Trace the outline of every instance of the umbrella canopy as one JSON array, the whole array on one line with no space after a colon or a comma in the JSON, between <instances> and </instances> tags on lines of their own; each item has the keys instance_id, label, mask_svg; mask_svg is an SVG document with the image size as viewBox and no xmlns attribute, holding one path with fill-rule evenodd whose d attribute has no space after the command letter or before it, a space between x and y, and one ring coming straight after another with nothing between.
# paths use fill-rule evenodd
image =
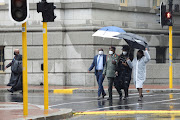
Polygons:
<instances>
[{"instance_id":1,"label":"umbrella canopy","mask_svg":"<svg viewBox=\"0 0 180 120\"><path fill-rule=\"evenodd\" d=\"M118 27L112 26L107 26L109 27L104 27L95 32L92 36L94 36L106 38L110 38L119 39L119 38L113 36L119 35L119 33L126 33L123 29Z\"/></svg>"},{"instance_id":2,"label":"umbrella canopy","mask_svg":"<svg viewBox=\"0 0 180 120\"><path fill-rule=\"evenodd\" d=\"M145 50L145 48L148 48L148 45L146 41L146 38L140 36L132 33L121 33L118 35L113 37L116 37L120 39L124 39L131 48L137 48L135 49Z\"/></svg>"}]
</instances>

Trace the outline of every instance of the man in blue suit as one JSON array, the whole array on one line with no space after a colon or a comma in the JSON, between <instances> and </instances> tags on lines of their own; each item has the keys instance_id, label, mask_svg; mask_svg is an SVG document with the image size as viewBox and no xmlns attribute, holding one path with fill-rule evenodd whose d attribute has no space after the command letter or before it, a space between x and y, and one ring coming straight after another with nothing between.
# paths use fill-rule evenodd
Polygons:
<instances>
[{"instance_id":1,"label":"man in blue suit","mask_svg":"<svg viewBox=\"0 0 180 120\"><path fill-rule=\"evenodd\" d=\"M104 66L106 62L106 55L103 54L103 50L102 48L98 49L99 53L99 54L95 56L91 65L88 72L90 72L95 66L95 73L98 85L98 100L102 99L101 98L100 96L101 96L102 93L102 98L105 98L103 97L107 95L106 94L103 87L103 83L104 79L103 74L102 76Z\"/></svg>"}]
</instances>

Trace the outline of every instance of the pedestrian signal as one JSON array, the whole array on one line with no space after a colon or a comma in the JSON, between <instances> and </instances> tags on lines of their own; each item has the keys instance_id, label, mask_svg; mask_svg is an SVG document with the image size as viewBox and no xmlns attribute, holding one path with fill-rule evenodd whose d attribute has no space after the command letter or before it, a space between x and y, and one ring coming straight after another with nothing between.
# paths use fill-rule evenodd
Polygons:
<instances>
[{"instance_id":1,"label":"pedestrian signal","mask_svg":"<svg viewBox=\"0 0 180 120\"><path fill-rule=\"evenodd\" d=\"M47 3L46 1L42 1L42 2L37 3L37 10L38 14L40 12L42 12L43 21L41 22L54 22L54 20L56 17L54 14L54 9L56 9L56 5L55 7L54 3Z\"/></svg>"},{"instance_id":2,"label":"pedestrian signal","mask_svg":"<svg viewBox=\"0 0 180 120\"><path fill-rule=\"evenodd\" d=\"M171 13L169 12L166 13L166 18L169 19L171 18Z\"/></svg>"}]
</instances>

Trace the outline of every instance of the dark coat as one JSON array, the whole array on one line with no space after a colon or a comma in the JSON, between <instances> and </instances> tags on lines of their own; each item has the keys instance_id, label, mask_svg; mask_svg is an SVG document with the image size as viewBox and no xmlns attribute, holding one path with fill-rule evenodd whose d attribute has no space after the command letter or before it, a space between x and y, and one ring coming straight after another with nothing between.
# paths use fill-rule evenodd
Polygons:
<instances>
[{"instance_id":1,"label":"dark coat","mask_svg":"<svg viewBox=\"0 0 180 120\"><path fill-rule=\"evenodd\" d=\"M96 57L95 55L92 63L89 69L90 72L95 66L95 76L97 73L97 69L96 71L97 63L97 59L98 55L96 55ZM103 54L103 68L105 66L106 60L106 55Z\"/></svg>"},{"instance_id":2,"label":"dark coat","mask_svg":"<svg viewBox=\"0 0 180 120\"><path fill-rule=\"evenodd\" d=\"M22 55L18 54L20 55L16 55L13 59L6 67L9 68L11 65L12 67L12 63L13 64L15 60L20 61L22 61Z\"/></svg>"},{"instance_id":3,"label":"dark coat","mask_svg":"<svg viewBox=\"0 0 180 120\"><path fill-rule=\"evenodd\" d=\"M10 63L5 67L8 67L6 68L11 67L11 72L12 70L11 75L11 77L9 83L8 82L7 86L12 86L12 87L14 91L19 90L23 89L22 88L22 55L18 54L20 55L16 55ZM18 68L15 70L16 67L18 67L21 66L21 68ZM19 66L16 64L21 64ZM17 70L19 71L16 71Z\"/></svg>"},{"instance_id":4,"label":"dark coat","mask_svg":"<svg viewBox=\"0 0 180 120\"><path fill-rule=\"evenodd\" d=\"M131 79L132 70L128 65L126 60L128 57L129 56L124 56L122 53L119 58L118 63L116 67L116 71L118 72L118 76L116 77L116 81L119 87L120 86L122 88L126 87L130 87L129 86ZM125 62L127 65L128 66L126 66L121 63ZM131 55L130 58L131 61L133 59Z\"/></svg>"}]
</instances>

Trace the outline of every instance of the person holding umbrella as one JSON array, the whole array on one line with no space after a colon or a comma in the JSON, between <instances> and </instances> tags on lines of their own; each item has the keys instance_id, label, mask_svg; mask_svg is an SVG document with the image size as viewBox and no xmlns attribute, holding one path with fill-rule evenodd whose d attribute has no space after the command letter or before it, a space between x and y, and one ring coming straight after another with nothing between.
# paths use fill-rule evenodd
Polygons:
<instances>
[{"instance_id":1,"label":"person holding umbrella","mask_svg":"<svg viewBox=\"0 0 180 120\"><path fill-rule=\"evenodd\" d=\"M132 69L127 65L127 61L126 61L128 57L129 57L131 61L133 60L133 56L130 52L130 49L128 45L124 45L126 46L123 46L122 51L122 53L119 58L117 67L116 68L116 77L117 75L115 82L115 87L120 87L120 89L123 89L125 94L124 98L122 99L124 100L128 99L128 92L129 86L131 79Z\"/></svg>"},{"instance_id":2,"label":"person holding umbrella","mask_svg":"<svg viewBox=\"0 0 180 120\"><path fill-rule=\"evenodd\" d=\"M133 59L132 63L131 61L128 57L127 62L129 66L129 67L133 69L133 77L135 85L139 93L139 97L138 101L142 101L142 97L143 97L142 93L143 83L145 82L146 78L146 65L150 60L151 59L147 49L146 47L144 52L141 50L140 49L137 53L137 57Z\"/></svg>"}]
</instances>

